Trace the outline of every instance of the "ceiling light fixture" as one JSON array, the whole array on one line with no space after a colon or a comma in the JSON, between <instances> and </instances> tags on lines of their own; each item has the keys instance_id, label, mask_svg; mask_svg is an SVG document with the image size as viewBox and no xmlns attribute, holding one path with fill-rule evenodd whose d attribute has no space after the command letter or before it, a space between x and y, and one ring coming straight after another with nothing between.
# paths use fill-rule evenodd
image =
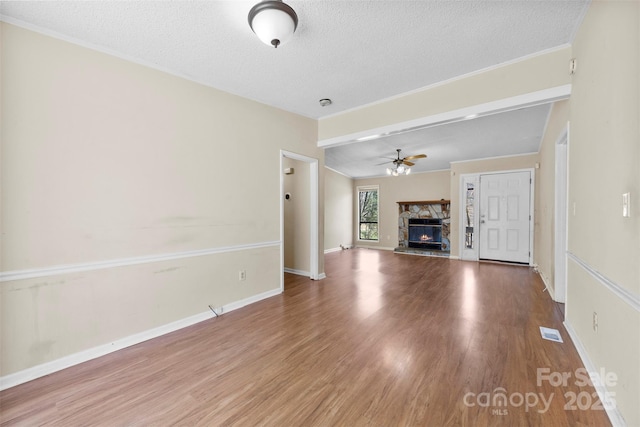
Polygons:
<instances>
[{"instance_id":1,"label":"ceiling light fixture","mask_svg":"<svg viewBox=\"0 0 640 427\"><path fill-rule=\"evenodd\" d=\"M275 48L287 42L293 35L297 27L298 21L297 15L291 7L280 0L266 0L254 5L250 11L248 17L248 21L252 30L259 38L264 43Z\"/></svg>"},{"instance_id":2,"label":"ceiling light fixture","mask_svg":"<svg viewBox=\"0 0 640 427\"><path fill-rule=\"evenodd\" d=\"M411 172L411 168L406 166L402 164L398 164L400 165L396 165L392 168L388 168L386 169L387 175L396 176L403 175L407 175Z\"/></svg>"},{"instance_id":3,"label":"ceiling light fixture","mask_svg":"<svg viewBox=\"0 0 640 427\"><path fill-rule=\"evenodd\" d=\"M322 107L324 107L328 106L332 104L332 100L327 98L323 98L325 99L320 99L319 102Z\"/></svg>"}]
</instances>

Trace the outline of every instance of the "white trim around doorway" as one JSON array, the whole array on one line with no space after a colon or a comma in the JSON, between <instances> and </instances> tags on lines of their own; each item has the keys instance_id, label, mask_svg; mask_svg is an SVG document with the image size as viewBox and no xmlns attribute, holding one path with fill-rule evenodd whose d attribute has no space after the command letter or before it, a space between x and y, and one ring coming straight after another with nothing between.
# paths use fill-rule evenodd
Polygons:
<instances>
[{"instance_id":1,"label":"white trim around doorway","mask_svg":"<svg viewBox=\"0 0 640 427\"><path fill-rule=\"evenodd\" d=\"M280 179L280 243L281 282L280 284L281 290L284 291L284 190L284 184L283 161L285 157L304 162L309 164L310 168L310 231L310 268L309 277L313 280L319 280L325 277L323 273L322 276L319 271L319 163L317 159L284 150L280 150L280 169L279 173Z\"/></svg>"},{"instance_id":2,"label":"white trim around doorway","mask_svg":"<svg viewBox=\"0 0 640 427\"><path fill-rule=\"evenodd\" d=\"M529 213L530 217L529 238L529 258L528 265L533 267L534 239L534 228L535 220L534 216L535 208L535 168L523 168L521 169L489 171L484 172L465 174L460 174L459 187L459 222L458 226L459 230L459 245L460 257L462 260L475 261L479 261L479 224L478 218L480 194L480 177L483 175L489 175L520 172L529 172L531 180L530 187L530 209ZM466 205L466 194L465 183L470 182L475 183L474 208L474 244L472 249L465 249L465 224L462 220L463 216L463 210Z\"/></svg>"}]
</instances>

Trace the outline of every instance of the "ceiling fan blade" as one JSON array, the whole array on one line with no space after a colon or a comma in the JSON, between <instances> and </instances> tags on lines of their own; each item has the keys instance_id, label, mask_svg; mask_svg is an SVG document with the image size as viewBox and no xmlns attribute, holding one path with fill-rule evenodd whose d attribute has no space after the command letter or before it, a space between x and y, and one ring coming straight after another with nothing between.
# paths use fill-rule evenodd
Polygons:
<instances>
[{"instance_id":1,"label":"ceiling fan blade","mask_svg":"<svg viewBox=\"0 0 640 427\"><path fill-rule=\"evenodd\" d=\"M422 158L426 158L427 156L424 154L417 154L419 155L414 155L405 157L404 160L410 160Z\"/></svg>"},{"instance_id":2,"label":"ceiling fan blade","mask_svg":"<svg viewBox=\"0 0 640 427\"><path fill-rule=\"evenodd\" d=\"M381 163L375 165L377 166L383 165L386 164L395 162L393 161L386 161L388 162L385 162Z\"/></svg>"},{"instance_id":3,"label":"ceiling fan blade","mask_svg":"<svg viewBox=\"0 0 640 427\"><path fill-rule=\"evenodd\" d=\"M415 165L415 163L410 162L406 160L403 160L402 163L408 166L410 166L410 167Z\"/></svg>"}]
</instances>

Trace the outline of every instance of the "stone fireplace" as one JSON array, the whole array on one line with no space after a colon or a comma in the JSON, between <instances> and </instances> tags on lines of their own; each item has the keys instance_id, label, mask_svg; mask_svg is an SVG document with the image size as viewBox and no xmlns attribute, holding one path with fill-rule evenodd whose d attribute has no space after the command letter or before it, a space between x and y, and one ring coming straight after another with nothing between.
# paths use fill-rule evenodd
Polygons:
<instances>
[{"instance_id":1,"label":"stone fireplace","mask_svg":"<svg viewBox=\"0 0 640 427\"><path fill-rule=\"evenodd\" d=\"M426 254L447 255L450 250L449 238L450 218L450 201L442 199L435 201L413 201L397 202L399 206L399 233L398 237L399 245L396 251L401 252L422 253Z\"/></svg>"}]
</instances>

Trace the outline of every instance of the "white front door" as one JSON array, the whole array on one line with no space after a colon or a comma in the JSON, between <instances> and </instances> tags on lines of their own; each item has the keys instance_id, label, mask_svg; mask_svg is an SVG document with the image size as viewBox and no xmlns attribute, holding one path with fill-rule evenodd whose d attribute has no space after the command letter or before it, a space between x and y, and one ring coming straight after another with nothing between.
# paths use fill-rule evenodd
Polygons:
<instances>
[{"instance_id":1,"label":"white front door","mask_svg":"<svg viewBox=\"0 0 640 427\"><path fill-rule=\"evenodd\" d=\"M530 228L531 224L530 211L531 171L499 173L480 176L480 215L479 258L484 259L524 263L529 263L530 253Z\"/></svg>"}]
</instances>

